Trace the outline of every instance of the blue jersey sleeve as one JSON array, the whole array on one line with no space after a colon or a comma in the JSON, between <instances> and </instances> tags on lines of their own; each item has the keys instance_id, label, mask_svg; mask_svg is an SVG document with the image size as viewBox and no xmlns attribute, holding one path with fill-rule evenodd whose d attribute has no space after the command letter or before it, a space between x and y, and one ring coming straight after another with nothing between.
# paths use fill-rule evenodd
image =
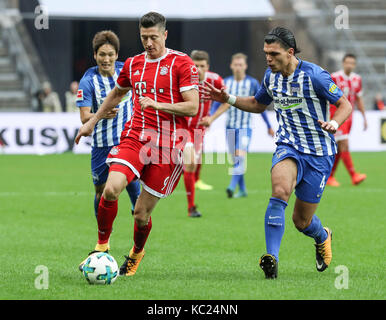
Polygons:
<instances>
[{"instance_id":1,"label":"blue jersey sleeve","mask_svg":"<svg viewBox=\"0 0 386 320\"><path fill-rule=\"evenodd\" d=\"M320 71L315 74L312 78L312 82L314 87L314 89L318 96L319 96L326 99L332 104L334 104L342 97L343 93L339 87L335 84L331 77L329 73L321 68L320 67Z\"/></svg>"},{"instance_id":2,"label":"blue jersey sleeve","mask_svg":"<svg viewBox=\"0 0 386 320\"><path fill-rule=\"evenodd\" d=\"M93 105L93 89L91 84L88 80L87 78L83 77L80 82L79 85L76 103L77 107L92 107Z\"/></svg>"},{"instance_id":3,"label":"blue jersey sleeve","mask_svg":"<svg viewBox=\"0 0 386 320\"><path fill-rule=\"evenodd\" d=\"M256 101L260 103L265 105L269 105L272 101L273 100L267 89L269 85L269 74L268 69L265 73L264 78L262 84L259 88L255 96Z\"/></svg>"}]
</instances>

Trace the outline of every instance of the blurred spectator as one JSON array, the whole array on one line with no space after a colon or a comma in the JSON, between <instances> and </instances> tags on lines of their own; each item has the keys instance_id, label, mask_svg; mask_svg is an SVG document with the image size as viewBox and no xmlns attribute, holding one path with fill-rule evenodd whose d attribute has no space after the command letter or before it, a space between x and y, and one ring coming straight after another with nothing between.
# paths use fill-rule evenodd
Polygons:
<instances>
[{"instance_id":1,"label":"blurred spectator","mask_svg":"<svg viewBox=\"0 0 386 320\"><path fill-rule=\"evenodd\" d=\"M42 106L42 111L45 112L62 112L62 107L59 98L58 94L52 90L51 84L48 82L44 82L42 85L42 91L39 95L39 98L41 102Z\"/></svg>"},{"instance_id":2,"label":"blurred spectator","mask_svg":"<svg viewBox=\"0 0 386 320\"><path fill-rule=\"evenodd\" d=\"M70 91L65 92L66 109L64 110L67 112L77 112L80 110L79 109L76 105L76 100L77 96L78 86L79 85L77 81L73 81L70 85Z\"/></svg>"},{"instance_id":3,"label":"blurred spectator","mask_svg":"<svg viewBox=\"0 0 386 320\"><path fill-rule=\"evenodd\" d=\"M377 93L375 97L374 105L374 109L377 110L385 110L385 102L381 93Z\"/></svg>"}]
</instances>

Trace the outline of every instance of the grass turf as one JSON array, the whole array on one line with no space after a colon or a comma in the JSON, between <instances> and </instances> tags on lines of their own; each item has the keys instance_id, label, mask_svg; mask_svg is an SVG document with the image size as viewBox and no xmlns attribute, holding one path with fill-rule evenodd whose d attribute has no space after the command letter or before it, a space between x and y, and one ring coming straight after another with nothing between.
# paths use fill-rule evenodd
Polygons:
<instances>
[{"instance_id":1,"label":"grass turf","mask_svg":"<svg viewBox=\"0 0 386 320\"><path fill-rule=\"evenodd\" d=\"M333 263L323 274L315 270L315 253L312 239L298 232L293 225L291 218L294 200L293 194L286 212L286 228L280 252L279 279L265 280L256 260L265 252L264 215L270 194L270 154L249 154L246 181L249 194L247 198L226 199L225 189L229 181L228 165L203 165L202 179L215 187L213 191L197 191L197 202L203 217L199 219L187 218L186 199L182 178L177 189L168 199L160 201L152 215L153 228L146 246L147 252L134 278L119 278L112 286L90 286L77 269L79 263L96 244L96 222L93 212L93 192L88 155L69 154L34 156L0 155L0 163L2 183L0 187L0 230L2 247L1 254L0 299L216 299L385 299L385 246L386 168L386 153L353 153L355 167L369 176L360 186L352 186L342 163L338 169L337 178L343 185L339 188L327 187L317 213L323 224L333 229ZM123 194L119 201L119 210L111 240L111 253L120 265L132 244L133 223L128 195ZM34 272L38 265L47 266L49 273L49 286L47 290L35 289L35 279L40 275ZM335 273L335 267L345 265L349 272L348 289L336 289L335 284L340 273Z\"/></svg>"}]
</instances>

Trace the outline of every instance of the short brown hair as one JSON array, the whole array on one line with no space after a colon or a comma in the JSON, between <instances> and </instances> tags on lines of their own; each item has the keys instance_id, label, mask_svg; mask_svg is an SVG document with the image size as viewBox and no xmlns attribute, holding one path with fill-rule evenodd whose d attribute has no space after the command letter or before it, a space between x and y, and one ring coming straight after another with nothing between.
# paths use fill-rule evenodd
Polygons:
<instances>
[{"instance_id":1,"label":"short brown hair","mask_svg":"<svg viewBox=\"0 0 386 320\"><path fill-rule=\"evenodd\" d=\"M233 54L231 58L231 62L232 61L236 59L244 59L245 61L246 62L247 62L248 56L243 53L235 53L237 54Z\"/></svg>"},{"instance_id":2,"label":"short brown hair","mask_svg":"<svg viewBox=\"0 0 386 320\"><path fill-rule=\"evenodd\" d=\"M201 50L193 50L190 55L191 59L194 60L198 61L205 60L209 65L210 60L208 52Z\"/></svg>"},{"instance_id":3,"label":"short brown hair","mask_svg":"<svg viewBox=\"0 0 386 320\"><path fill-rule=\"evenodd\" d=\"M161 29L165 30L166 28L166 19L162 14L155 12L150 12L141 17L139 24L139 28L143 27L144 28L150 28L155 26L159 26Z\"/></svg>"},{"instance_id":4,"label":"short brown hair","mask_svg":"<svg viewBox=\"0 0 386 320\"><path fill-rule=\"evenodd\" d=\"M120 42L118 37L113 31L109 30L105 30L97 33L95 35L92 42L94 53L98 52L99 48L105 44L109 44L113 46L116 51L117 55L118 54L120 47Z\"/></svg>"}]
</instances>

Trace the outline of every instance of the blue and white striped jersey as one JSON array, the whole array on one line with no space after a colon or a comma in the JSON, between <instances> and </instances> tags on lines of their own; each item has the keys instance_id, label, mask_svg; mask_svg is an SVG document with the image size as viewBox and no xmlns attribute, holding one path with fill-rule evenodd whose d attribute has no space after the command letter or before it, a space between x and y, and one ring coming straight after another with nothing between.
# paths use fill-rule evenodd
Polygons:
<instances>
[{"instance_id":1,"label":"blue and white striped jersey","mask_svg":"<svg viewBox=\"0 0 386 320\"><path fill-rule=\"evenodd\" d=\"M289 144L302 153L320 156L332 155L336 153L336 143L333 135L321 129L316 120L329 121L329 103L335 104L343 94L331 78L330 74L319 66L299 59L299 63L294 73L288 77L284 77L281 73L273 73L269 67L264 74L263 84L255 97L258 102L267 105L273 101L279 127L277 131L275 140L276 144Z\"/></svg>"},{"instance_id":2,"label":"blue and white striped jersey","mask_svg":"<svg viewBox=\"0 0 386 320\"><path fill-rule=\"evenodd\" d=\"M224 79L224 83L227 89L225 90L230 94L243 97L248 96L255 96L258 91L260 87L258 80L248 75L244 79L240 81L236 81L232 75ZM229 106L231 107L227 110L227 114L226 129L252 129L251 124L251 113L240 110L233 106ZM269 129L271 126L265 113L261 113L262 116Z\"/></svg>"},{"instance_id":3,"label":"blue and white striped jersey","mask_svg":"<svg viewBox=\"0 0 386 320\"><path fill-rule=\"evenodd\" d=\"M115 87L115 83L124 64L123 62L115 62L115 74L110 77L105 77L100 74L97 66L89 68L85 73L80 82L77 97L77 107L91 107L91 112L96 113L99 108L110 91ZM95 127L92 138L92 147L106 147L118 145L120 141L120 137L126 123L130 119L132 111L132 95L131 89L118 106L119 110L117 116L113 119L103 119L99 121Z\"/></svg>"}]
</instances>

